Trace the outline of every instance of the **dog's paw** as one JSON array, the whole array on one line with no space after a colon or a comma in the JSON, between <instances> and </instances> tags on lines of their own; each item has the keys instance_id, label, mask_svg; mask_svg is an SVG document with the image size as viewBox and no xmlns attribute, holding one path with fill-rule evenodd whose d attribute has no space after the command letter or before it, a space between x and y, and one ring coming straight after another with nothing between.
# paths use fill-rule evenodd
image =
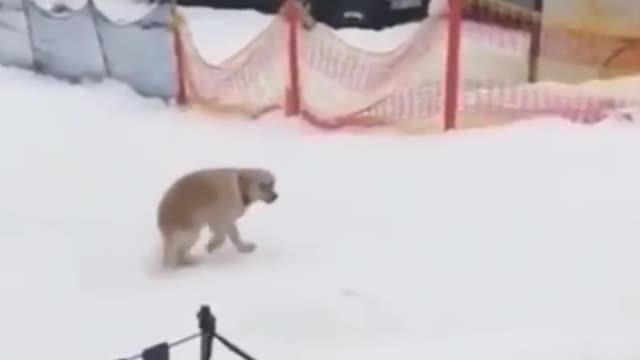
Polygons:
<instances>
[{"instance_id":1,"label":"dog's paw","mask_svg":"<svg viewBox=\"0 0 640 360\"><path fill-rule=\"evenodd\" d=\"M197 260L191 256L187 255L183 255L185 256L181 256L177 257L171 261L166 264L167 265L172 268L179 269L177 268L191 267L196 265L197 264Z\"/></svg>"},{"instance_id":2,"label":"dog's paw","mask_svg":"<svg viewBox=\"0 0 640 360\"><path fill-rule=\"evenodd\" d=\"M218 241L211 239L206 245L206 251L209 253L211 253L218 248L225 242L223 241Z\"/></svg>"},{"instance_id":3,"label":"dog's paw","mask_svg":"<svg viewBox=\"0 0 640 360\"><path fill-rule=\"evenodd\" d=\"M238 251L242 253L249 253L255 251L256 247L256 244L252 243L244 243L238 247Z\"/></svg>"},{"instance_id":4,"label":"dog's paw","mask_svg":"<svg viewBox=\"0 0 640 360\"><path fill-rule=\"evenodd\" d=\"M194 258L190 257L185 257L187 258L182 259L179 264L180 267L192 267L196 265L197 265L198 261Z\"/></svg>"}]
</instances>

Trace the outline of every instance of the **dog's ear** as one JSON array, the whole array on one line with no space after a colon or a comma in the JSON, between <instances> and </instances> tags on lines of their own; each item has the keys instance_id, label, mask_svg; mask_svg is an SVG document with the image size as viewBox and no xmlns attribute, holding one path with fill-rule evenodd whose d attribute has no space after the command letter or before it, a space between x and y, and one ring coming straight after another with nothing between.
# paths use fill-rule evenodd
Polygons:
<instances>
[{"instance_id":1,"label":"dog's ear","mask_svg":"<svg viewBox=\"0 0 640 360\"><path fill-rule=\"evenodd\" d=\"M240 194L242 204L246 207L251 204L252 200L250 193L251 180L245 172L239 171L237 174L237 183Z\"/></svg>"}]
</instances>

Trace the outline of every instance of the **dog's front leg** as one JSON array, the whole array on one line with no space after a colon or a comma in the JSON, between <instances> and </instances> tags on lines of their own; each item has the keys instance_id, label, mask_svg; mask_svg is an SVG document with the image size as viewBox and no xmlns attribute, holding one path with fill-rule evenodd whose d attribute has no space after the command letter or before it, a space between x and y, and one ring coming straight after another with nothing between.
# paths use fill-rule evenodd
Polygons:
<instances>
[{"instance_id":1,"label":"dog's front leg","mask_svg":"<svg viewBox=\"0 0 640 360\"><path fill-rule=\"evenodd\" d=\"M234 223L229 226L227 233L231 241L236 248L239 252L246 253L254 251L257 246L253 243L241 241L239 231L235 223Z\"/></svg>"},{"instance_id":2,"label":"dog's front leg","mask_svg":"<svg viewBox=\"0 0 640 360\"><path fill-rule=\"evenodd\" d=\"M219 231L221 230L215 227L210 224L209 226L212 233L213 234L210 239L206 246L206 249L208 253L212 252L216 249L223 245L226 238L227 237L224 231Z\"/></svg>"}]
</instances>

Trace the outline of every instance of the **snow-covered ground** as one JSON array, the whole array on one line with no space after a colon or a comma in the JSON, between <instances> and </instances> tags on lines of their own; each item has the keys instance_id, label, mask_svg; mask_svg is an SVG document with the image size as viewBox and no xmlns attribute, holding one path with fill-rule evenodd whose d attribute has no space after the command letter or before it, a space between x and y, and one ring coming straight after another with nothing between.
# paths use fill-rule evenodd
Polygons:
<instances>
[{"instance_id":1,"label":"snow-covered ground","mask_svg":"<svg viewBox=\"0 0 640 360\"><path fill-rule=\"evenodd\" d=\"M609 122L587 127L556 119L542 119L501 128L466 131L420 137L404 137L385 133L317 135L275 116L254 123L167 108L158 101L141 99L123 85L110 82L99 85L73 86L17 70L0 68L0 170L0 225L5 232L0 240L1 354L8 359L113 359L136 352L159 341L175 339L194 331L194 313L200 304L210 303L218 317L221 332L260 360L456 359L535 360L632 359L640 357L640 262L636 259L640 246L640 172L637 165L639 126ZM154 224L154 209L163 190L176 177L199 166L256 165L271 167L278 176L281 199L273 206L255 206L240 223L245 238L258 244L255 254L238 254L229 246L208 257L198 245L199 266L174 272L159 270L159 241ZM173 360L194 359L198 351L196 342L176 349ZM226 33L211 33L206 36L220 43L219 59L228 56ZM237 359L218 346L213 359Z\"/></svg>"}]
</instances>

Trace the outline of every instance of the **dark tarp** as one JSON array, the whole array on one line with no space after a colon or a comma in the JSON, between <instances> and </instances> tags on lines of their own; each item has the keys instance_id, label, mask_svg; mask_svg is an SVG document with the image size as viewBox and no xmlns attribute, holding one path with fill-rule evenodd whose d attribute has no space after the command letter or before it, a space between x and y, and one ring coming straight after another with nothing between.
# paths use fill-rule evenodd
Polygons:
<instances>
[{"instance_id":1,"label":"dark tarp","mask_svg":"<svg viewBox=\"0 0 640 360\"><path fill-rule=\"evenodd\" d=\"M253 9L258 11L272 14L277 12L284 1L282 0L177 0L177 4L183 6L192 6L207 7L225 9Z\"/></svg>"},{"instance_id":2,"label":"dark tarp","mask_svg":"<svg viewBox=\"0 0 640 360\"><path fill-rule=\"evenodd\" d=\"M355 27L379 29L385 27L423 19L426 16L429 0L306 0L311 4L312 14L315 19L335 28L350 27ZM283 3L283 0L177 0L178 4L184 6L198 6L228 9L252 9L268 13L276 13Z\"/></svg>"},{"instance_id":3,"label":"dark tarp","mask_svg":"<svg viewBox=\"0 0 640 360\"><path fill-rule=\"evenodd\" d=\"M314 17L319 21L323 22L334 28L351 27L358 27L368 29L379 29L404 23L423 19L427 13L429 0L311 0Z\"/></svg>"}]
</instances>

